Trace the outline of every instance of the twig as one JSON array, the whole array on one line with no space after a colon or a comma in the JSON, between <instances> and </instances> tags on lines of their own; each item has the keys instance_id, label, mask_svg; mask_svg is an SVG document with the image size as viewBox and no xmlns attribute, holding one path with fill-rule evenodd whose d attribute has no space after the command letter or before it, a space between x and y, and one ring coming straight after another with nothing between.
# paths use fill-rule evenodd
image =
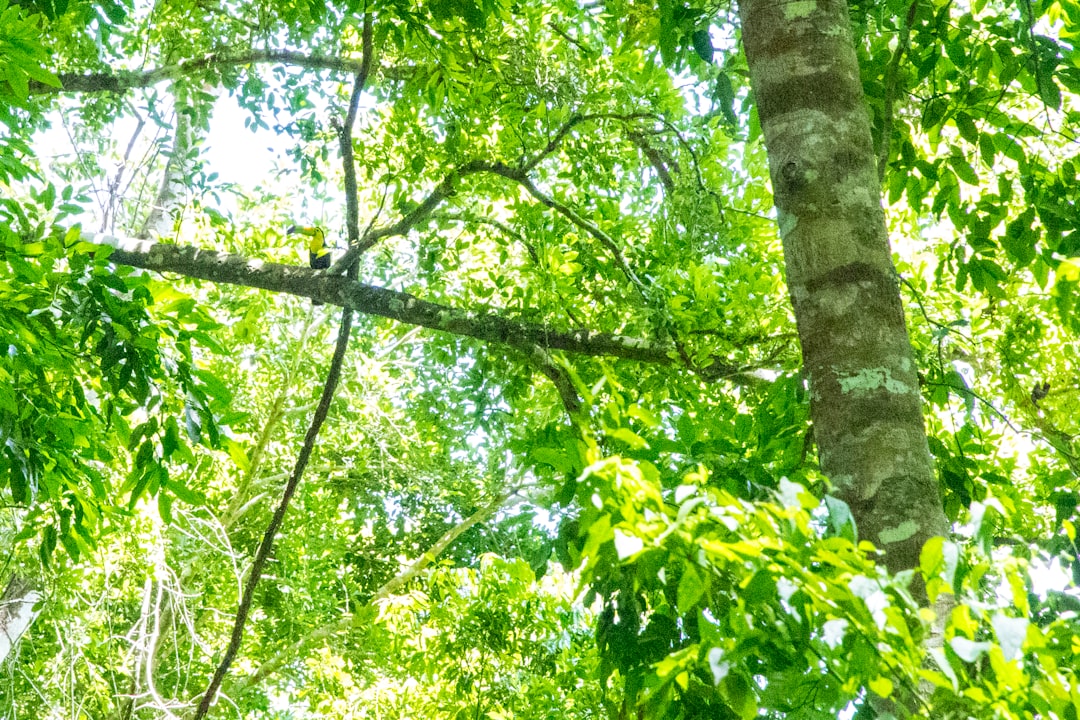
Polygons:
<instances>
[{"instance_id":1,"label":"twig","mask_svg":"<svg viewBox=\"0 0 1080 720\"><path fill-rule=\"evenodd\" d=\"M502 166L491 169L495 173L516 181L530 194L542 204L565 216L571 223L587 232L607 248L626 277L636 288L643 297L647 296L644 284L640 280L629 265L615 241L606 233L597 226L579 215L566 205L557 201L540 191L532 181L523 172L510 170L507 166Z\"/></svg>"},{"instance_id":2,"label":"twig","mask_svg":"<svg viewBox=\"0 0 1080 720\"><path fill-rule=\"evenodd\" d=\"M469 213L456 214L448 213L439 213L438 218L467 225L471 223L489 226L494 228L511 239L521 244L526 250L533 263L539 266L541 261L539 254L534 244L530 242L512 227L496 219Z\"/></svg>"},{"instance_id":3,"label":"twig","mask_svg":"<svg viewBox=\"0 0 1080 720\"><path fill-rule=\"evenodd\" d=\"M646 119L663 122L663 119L656 115L649 113L598 113L586 115L576 114L571 116L544 148L533 159L523 163L520 167L521 172L530 172L541 162L559 148L562 142L577 125L587 122L606 120L616 120L625 123Z\"/></svg>"},{"instance_id":4,"label":"twig","mask_svg":"<svg viewBox=\"0 0 1080 720\"><path fill-rule=\"evenodd\" d=\"M545 348L536 345L530 359L537 367L552 383L558 393L564 408L572 421L576 419L582 407L582 400L571 378L565 369L559 365Z\"/></svg>"},{"instance_id":5,"label":"twig","mask_svg":"<svg viewBox=\"0 0 1080 720\"><path fill-rule=\"evenodd\" d=\"M660 152L649 143L643 134L634 131L627 133L630 140L639 148L656 171L665 189L668 193L672 193L675 188L674 181Z\"/></svg>"},{"instance_id":6,"label":"twig","mask_svg":"<svg viewBox=\"0 0 1080 720\"><path fill-rule=\"evenodd\" d=\"M995 414L1016 434L1023 434L1025 433L1015 426L1006 415L989 401L974 391L967 387L960 387L953 383L930 381L926 381L925 385L929 387L943 387L950 390L955 391L960 395L967 394L987 407Z\"/></svg>"},{"instance_id":7,"label":"twig","mask_svg":"<svg viewBox=\"0 0 1080 720\"><path fill-rule=\"evenodd\" d=\"M138 111L134 110L137 121L136 127L132 133L123 156L118 163L116 171L108 189L108 203L104 210L100 228L102 232L113 229L115 225L116 215L116 208L120 201L120 195L119 191L121 183L136 142L145 126L145 120Z\"/></svg>"}]
</instances>

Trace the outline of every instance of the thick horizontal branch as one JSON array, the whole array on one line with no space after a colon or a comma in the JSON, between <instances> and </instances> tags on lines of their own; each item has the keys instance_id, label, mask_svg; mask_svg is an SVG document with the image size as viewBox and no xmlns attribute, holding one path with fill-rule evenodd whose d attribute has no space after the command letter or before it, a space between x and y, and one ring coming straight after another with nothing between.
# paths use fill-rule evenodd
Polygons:
<instances>
[{"instance_id":1,"label":"thick horizontal branch","mask_svg":"<svg viewBox=\"0 0 1080 720\"><path fill-rule=\"evenodd\" d=\"M124 92L133 89L150 87L159 83L193 74L207 69L252 64L281 64L310 69L334 71L354 75L360 71L363 60L304 53L287 50L266 50L224 51L212 53L201 57L186 59L174 64L144 71L129 71L99 72L83 74L73 73L62 73L58 75L62 87L53 87L40 83L31 83L31 93L40 94L69 92L78 93Z\"/></svg>"},{"instance_id":2,"label":"thick horizontal branch","mask_svg":"<svg viewBox=\"0 0 1080 720\"><path fill-rule=\"evenodd\" d=\"M464 310L423 300L406 293L366 284L303 267L273 263L189 246L171 245L83 232L83 241L112 247L111 260L120 264L161 272L171 272L192 278L292 294L409 324L507 346L531 355L537 347L588 356L608 356L655 364L675 364L679 355L672 346L643 339L591 331L561 331L508 318L493 310ZM720 377L738 372L734 367L718 367L714 364L708 370L710 376Z\"/></svg>"}]
</instances>

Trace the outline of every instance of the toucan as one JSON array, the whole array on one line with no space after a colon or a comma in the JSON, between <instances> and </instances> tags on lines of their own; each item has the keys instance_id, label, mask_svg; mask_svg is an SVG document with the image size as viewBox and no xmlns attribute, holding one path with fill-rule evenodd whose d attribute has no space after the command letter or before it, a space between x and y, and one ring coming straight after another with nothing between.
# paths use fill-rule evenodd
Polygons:
<instances>
[{"instance_id":1,"label":"toucan","mask_svg":"<svg viewBox=\"0 0 1080 720\"><path fill-rule=\"evenodd\" d=\"M331 255L326 245L325 231L319 227L300 226L294 225L287 228L287 235L298 234L308 237L309 265L312 269L328 269L331 265ZM324 305L320 302L312 301L315 306Z\"/></svg>"}]
</instances>

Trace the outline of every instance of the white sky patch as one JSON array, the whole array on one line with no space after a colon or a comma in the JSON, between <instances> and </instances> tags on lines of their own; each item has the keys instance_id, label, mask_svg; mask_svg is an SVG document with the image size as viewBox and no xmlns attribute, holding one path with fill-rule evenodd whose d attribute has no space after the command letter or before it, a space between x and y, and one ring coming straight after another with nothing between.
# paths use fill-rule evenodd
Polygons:
<instances>
[{"instance_id":1,"label":"white sky patch","mask_svg":"<svg viewBox=\"0 0 1080 720\"><path fill-rule=\"evenodd\" d=\"M845 634L849 623L846 619L839 618L830 620L825 623L823 627L823 642L831 648L837 648L843 640Z\"/></svg>"},{"instance_id":2,"label":"white sky patch","mask_svg":"<svg viewBox=\"0 0 1080 720\"><path fill-rule=\"evenodd\" d=\"M275 165L285 159L285 154L294 142L289 138L261 128L246 129L243 121L251 115L248 111L239 107L231 97L221 97L215 104L210 131L203 146L203 156L210 172L218 172L220 182L237 184L244 188L251 188L261 185L267 185L275 173Z\"/></svg>"},{"instance_id":3,"label":"white sky patch","mask_svg":"<svg viewBox=\"0 0 1080 720\"><path fill-rule=\"evenodd\" d=\"M1041 598L1045 599L1049 591L1064 592L1071 584L1071 578L1067 569L1062 567L1060 558L1056 557L1052 558L1049 564L1045 563L1041 558L1036 557L1030 561L1029 570L1033 592Z\"/></svg>"}]
</instances>

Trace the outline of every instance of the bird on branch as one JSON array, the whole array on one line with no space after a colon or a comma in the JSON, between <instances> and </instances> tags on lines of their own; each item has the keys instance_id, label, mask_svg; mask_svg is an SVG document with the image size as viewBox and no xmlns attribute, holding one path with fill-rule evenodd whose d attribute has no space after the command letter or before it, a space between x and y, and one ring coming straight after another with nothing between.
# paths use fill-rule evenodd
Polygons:
<instances>
[{"instance_id":1,"label":"bird on branch","mask_svg":"<svg viewBox=\"0 0 1080 720\"><path fill-rule=\"evenodd\" d=\"M304 226L292 225L287 230L287 235L301 235L306 237L309 254L309 266L313 269L328 269L331 265L331 255L326 242L326 234L322 228L315 226ZM324 303L313 301L314 305L319 306Z\"/></svg>"}]
</instances>

